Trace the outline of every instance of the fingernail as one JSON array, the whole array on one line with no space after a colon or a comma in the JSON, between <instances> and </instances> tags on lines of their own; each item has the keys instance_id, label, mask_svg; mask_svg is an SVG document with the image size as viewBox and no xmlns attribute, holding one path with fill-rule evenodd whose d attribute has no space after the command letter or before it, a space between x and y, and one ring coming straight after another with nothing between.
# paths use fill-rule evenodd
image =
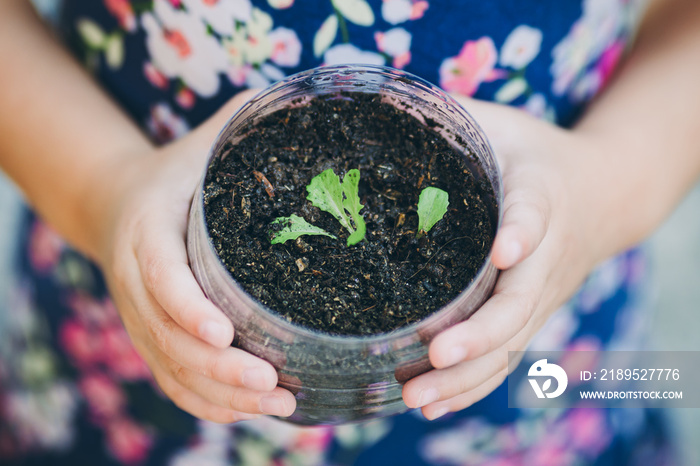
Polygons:
<instances>
[{"instance_id":1,"label":"fingernail","mask_svg":"<svg viewBox=\"0 0 700 466\"><path fill-rule=\"evenodd\" d=\"M448 413L448 408L444 407L443 407L436 409L429 420L435 420L443 416Z\"/></svg>"},{"instance_id":2,"label":"fingernail","mask_svg":"<svg viewBox=\"0 0 700 466\"><path fill-rule=\"evenodd\" d=\"M283 416L287 416L286 404L282 398L278 396L264 396L260 401L260 411L265 414Z\"/></svg>"},{"instance_id":3,"label":"fingernail","mask_svg":"<svg viewBox=\"0 0 700 466\"><path fill-rule=\"evenodd\" d=\"M265 391L271 390L271 383L268 376L269 371L259 367L252 367L244 370L241 377L242 384L247 388L254 390Z\"/></svg>"},{"instance_id":4,"label":"fingernail","mask_svg":"<svg viewBox=\"0 0 700 466\"><path fill-rule=\"evenodd\" d=\"M225 330L223 326L217 322L213 321L206 321L201 324L199 329L200 337L207 342L215 346L220 346L224 344L224 340L226 337Z\"/></svg>"},{"instance_id":5,"label":"fingernail","mask_svg":"<svg viewBox=\"0 0 700 466\"><path fill-rule=\"evenodd\" d=\"M438 400L439 398L439 393L437 389L433 388L427 388L429 389L424 389L419 392L417 408L425 406Z\"/></svg>"},{"instance_id":6,"label":"fingernail","mask_svg":"<svg viewBox=\"0 0 700 466\"><path fill-rule=\"evenodd\" d=\"M465 348L461 346L453 346L449 351L448 357L446 362L446 366L451 366L458 363L463 361L466 358L467 352Z\"/></svg>"}]
</instances>

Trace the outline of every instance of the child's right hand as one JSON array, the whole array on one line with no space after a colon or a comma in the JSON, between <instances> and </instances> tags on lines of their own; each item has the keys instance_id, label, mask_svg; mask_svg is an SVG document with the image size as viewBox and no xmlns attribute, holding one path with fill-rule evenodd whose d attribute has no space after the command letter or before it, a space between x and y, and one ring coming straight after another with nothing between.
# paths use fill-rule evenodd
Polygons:
<instances>
[{"instance_id":1,"label":"child's right hand","mask_svg":"<svg viewBox=\"0 0 700 466\"><path fill-rule=\"evenodd\" d=\"M276 388L277 374L270 364L231 345L234 329L228 318L205 297L189 268L185 245L185 234L190 201L202 173L210 145L225 122L255 92L246 92L236 96L215 115L185 137L146 155L138 154L105 171L102 184L93 188L104 208L98 221L104 226L99 252L99 261L105 274L111 294L134 345L149 367L162 390L182 409L200 418L222 423L229 423L263 414L288 416L295 410L295 398L287 390Z\"/></svg>"}]
</instances>

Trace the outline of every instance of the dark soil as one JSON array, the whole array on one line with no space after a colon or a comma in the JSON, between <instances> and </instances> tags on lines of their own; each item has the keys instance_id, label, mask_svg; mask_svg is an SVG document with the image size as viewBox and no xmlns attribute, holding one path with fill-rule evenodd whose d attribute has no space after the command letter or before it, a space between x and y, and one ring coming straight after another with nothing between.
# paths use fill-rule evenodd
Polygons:
<instances>
[{"instance_id":1,"label":"dark soil","mask_svg":"<svg viewBox=\"0 0 700 466\"><path fill-rule=\"evenodd\" d=\"M330 334L361 335L385 333L420 320L444 306L469 285L489 254L495 227L486 204L493 197L489 183L473 174L463 156L429 126L373 95L356 93L313 99L309 105L276 111L244 130L245 137L234 146L226 144L223 157L214 158L206 179L204 195L206 221L215 250L233 277L251 296L295 324ZM342 178L349 169L358 168L361 174L359 189L367 231L365 240L350 248L346 244L348 233L332 215L317 209L307 199L306 187L313 177L330 167ZM434 186L449 192L449 211L426 236L416 240L418 198L423 187ZM270 243L270 222L293 213L337 236L337 240L323 236L304 236L295 241L274 245Z\"/></svg>"}]
</instances>

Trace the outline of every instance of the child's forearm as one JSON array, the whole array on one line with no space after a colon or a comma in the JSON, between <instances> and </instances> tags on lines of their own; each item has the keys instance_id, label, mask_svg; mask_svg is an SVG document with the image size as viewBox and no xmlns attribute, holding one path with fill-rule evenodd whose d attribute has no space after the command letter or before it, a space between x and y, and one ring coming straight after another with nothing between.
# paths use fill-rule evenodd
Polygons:
<instances>
[{"instance_id":1,"label":"child's forearm","mask_svg":"<svg viewBox=\"0 0 700 466\"><path fill-rule=\"evenodd\" d=\"M661 0L651 5L630 58L608 90L593 105L575 129L576 133L598 139L601 143L599 153L591 154L580 179L590 194L590 218L600 219L599 223L591 226L601 240L598 257L606 257L638 242L650 233L670 212L696 180L700 171L700 87L697 80L700 75L700 3L695 0Z\"/></svg>"},{"instance_id":2,"label":"child's forearm","mask_svg":"<svg viewBox=\"0 0 700 466\"><path fill-rule=\"evenodd\" d=\"M3 0L0 4L0 60L3 64L0 76L0 165L20 187L33 207L79 249L94 256L99 231L100 200L92 186L107 185L114 181L112 170L128 162L129 158L145 154L152 149L150 142L50 35L25 0Z\"/></svg>"}]
</instances>

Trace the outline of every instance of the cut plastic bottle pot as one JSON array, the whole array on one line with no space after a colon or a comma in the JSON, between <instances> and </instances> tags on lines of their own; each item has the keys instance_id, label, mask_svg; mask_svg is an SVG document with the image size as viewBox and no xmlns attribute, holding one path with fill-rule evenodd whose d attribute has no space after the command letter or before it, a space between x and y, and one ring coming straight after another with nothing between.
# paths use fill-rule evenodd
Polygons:
<instances>
[{"instance_id":1,"label":"cut plastic bottle pot","mask_svg":"<svg viewBox=\"0 0 700 466\"><path fill-rule=\"evenodd\" d=\"M439 124L436 130L464 155L474 174L490 184L494 195L490 214L493 225L501 226L503 193L500 173L490 145L476 121L451 97L422 79L408 73L384 67L361 65L347 65L314 69L291 76L262 92L244 106L228 121L212 146L208 163L192 202L187 233L187 247L191 267L206 296L230 318L235 328L235 345L270 362L278 372L280 386L295 394L298 407L288 421L308 425L349 423L398 414L408 410L401 397L402 386L407 380L431 369L428 357L428 343L441 331L467 318L483 304L492 292L498 273L488 257L470 286L444 307L423 320L389 333L363 337L322 334L290 323L249 296L224 267L212 245L205 222L203 193L206 170L213 158L221 157L225 143L240 140L240 128L288 105L298 106L318 96L357 92L381 94L384 100L424 121L428 119Z\"/></svg>"}]
</instances>

